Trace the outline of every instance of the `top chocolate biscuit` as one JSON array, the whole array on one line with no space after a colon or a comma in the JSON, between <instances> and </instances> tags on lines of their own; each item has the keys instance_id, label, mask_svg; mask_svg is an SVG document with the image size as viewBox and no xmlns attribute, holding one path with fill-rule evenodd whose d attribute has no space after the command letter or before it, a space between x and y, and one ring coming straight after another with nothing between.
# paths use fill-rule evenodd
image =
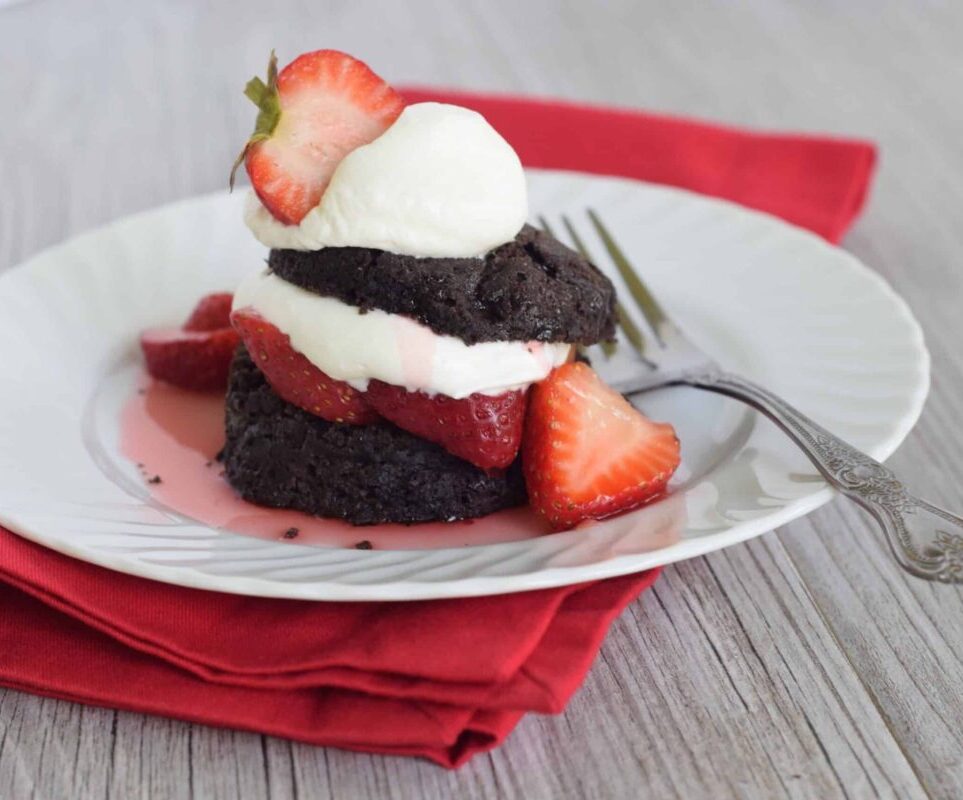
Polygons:
<instances>
[{"instance_id":1,"label":"top chocolate biscuit","mask_svg":"<svg viewBox=\"0 0 963 800\"><path fill-rule=\"evenodd\" d=\"M514 240L499 247L482 258L420 258L365 248L347 247L327 248L317 251L271 250L268 266L282 279L317 294L333 297L365 310L376 309L412 317L438 333L455 336L470 344L487 341L523 341L562 342L588 345L614 337L615 291L610 281L592 264L545 233L526 225Z\"/></svg>"}]
</instances>

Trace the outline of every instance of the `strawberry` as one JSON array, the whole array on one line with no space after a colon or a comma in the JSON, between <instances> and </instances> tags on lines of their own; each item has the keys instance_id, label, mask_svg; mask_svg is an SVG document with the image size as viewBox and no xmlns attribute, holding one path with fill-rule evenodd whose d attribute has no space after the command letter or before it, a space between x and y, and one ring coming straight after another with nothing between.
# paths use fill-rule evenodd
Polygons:
<instances>
[{"instance_id":1,"label":"strawberry","mask_svg":"<svg viewBox=\"0 0 963 800\"><path fill-rule=\"evenodd\" d=\"M240 308L231 314L231 321L254 360L275 392L283 399L331 422L358 424L368 424L379 418L361 393L346 383L331 378L312 364L306 357L292 347L289 337L254 311Z\"/></svg>"},{"instance_id":2,"label":"strawberry","mask_svg":"<svg viewBox=\"0 0 963 800\"><path fill-rule=\"evenodd\" d=\"M399 427L417 436L437 443L453 454L468 461L485 470L505 469L513 462L520 447L526 404L526 392L513 390L494 396L475 393L464 399L456 399L443 395L431 395L421 392L410 392L400 387L374 380L369 383L366 396L371 405L383 416Z\"/></svg>"},{"instance_id":3,"label":"strawberry","mask_svg":"<svg viewBox=\"0 0 963 800\"><path fill-rule=\"evenodd\" d=\"M245 88L245 94L259 109L254 132L232 169L231 182L240 162L244 162L253 187L263 205L280 221L287 224L298 224L308 211L317 205L338 163L351 151L375 139L393 123L404 107L404 100L364 63L338 50L320 50L301 55L278 74L276 56L271 54L266 83L259 78L252 79Z\"/></svg>"},{"instance_id":4,"label":"strawberry","mask_svg":"<svg viewBox=\"0 0 963 800\"><path fill-rule=\"evenodd\" d=\"M231 327L212 331L186 331L180 328L158 328L146 331L141 336L140 342L145 358L148 371L152 376L183 388L201 391L223 390L227 384L230 362L240 337Z\"/></svg>"},{"instance_id":5,"label":"strawberry","mask_svg":"<svg viewBox=\"0 0 963 800\"><path fill-rule=\"evenodd\" d=\"M603 383L588 365L576 362L563 365L553 371L547 379L533 387L522 450L522 462L531 505L557 530L569 528L586 519L598 519L636 507L659 495L680 463L679 442L671 425L650 421L630 405L626 399Z\"/></svg>"},{"instance_id":6,"label":"strawberry","mask_svg":"<svg viewBox=\"0 0 963 800\"><path fill-rule=\"evenodd\" d=\"M198 302L187 321L183 327L185 331L212 331L222 328L230 328L230 314L233 297L231 293L222 292L207 295Z\"/></svg>"}]
</instances>

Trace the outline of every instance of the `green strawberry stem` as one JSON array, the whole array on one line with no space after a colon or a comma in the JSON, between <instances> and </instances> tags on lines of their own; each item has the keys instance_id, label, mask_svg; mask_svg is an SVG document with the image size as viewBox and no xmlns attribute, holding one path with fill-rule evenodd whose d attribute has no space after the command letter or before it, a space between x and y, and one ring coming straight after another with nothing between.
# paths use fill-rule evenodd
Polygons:
<instances>
[{"instance_id":1,"label":"green strawberry stem","mask_svg":"<svg viewBox=\"0 0 963 800\"><path fill-rule=\"evenodd\" d=\"M281 114L280 99L277 87L277 59L275 53L272 49L267 70L267 84L256 76L246 84L244 93L259 109L254 130L232 167L229 182L230 189L233 190L236 172L245 159L249 149L253 144L270 138L279 122Z\"/></svg>"}]
</instances>

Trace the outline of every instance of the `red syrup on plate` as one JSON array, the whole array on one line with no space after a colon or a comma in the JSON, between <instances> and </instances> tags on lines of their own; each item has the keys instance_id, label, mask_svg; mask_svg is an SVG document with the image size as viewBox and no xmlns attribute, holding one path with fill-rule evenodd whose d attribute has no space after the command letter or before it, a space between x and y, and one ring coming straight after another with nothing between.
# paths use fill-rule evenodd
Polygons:
<instances>
[{"instance_id":1,"label":"red syrup on plate","mask_svg":"<svg viewBox=\"0 0 963 800\"><path fill-rule=\"evenodd\" d=\"M261 507L239 498L223 477L223 467L215 458L224 443L224 397L219 394L205 394L183 390L145 376L124 405L121 422L121 453L140 467L146 487L155 501L187 517L214 528L257 537L308 545L350 547L369 541L373 549L432 549L530 539L549 531L529 508L505 510L479 519L461 522L417 524L409 526L393 524L357 527L338 520L318 518L300 512ZM296 536L287 533L296 528Z\"/></svg>"}]
</instances>

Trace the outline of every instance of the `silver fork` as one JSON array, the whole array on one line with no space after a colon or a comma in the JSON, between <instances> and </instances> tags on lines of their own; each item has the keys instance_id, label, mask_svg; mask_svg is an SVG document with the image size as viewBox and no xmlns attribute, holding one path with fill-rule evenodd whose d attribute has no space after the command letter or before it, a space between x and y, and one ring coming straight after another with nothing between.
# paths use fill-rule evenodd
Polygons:
<instances>
[{"instance_id":1,"label":"silver fork","mask_svg":"<svg viewBox=\"0 0 963 800\"><path fill-rule=\"evenodd\" d=\"M831 433L774 393L743 377L725 371L686 337L656 300L595 212L587 211L591 224L647 323L653 347L620 302L617 307L619 336L627 343L607 343L601 356L608 363L621 361L623 373L608 382L626 396L663 386L685 385L722 394L743 401L772 419L802 450L830 485L866 509L880 524L899 564L917 577L949 583L963 583L963 519L911 494L890 469ZM571 244L588 260L591 256L568 217L560 217ZM562 241L542 216L539 223L546 232Z\"/></svg>"}]
</instances>

